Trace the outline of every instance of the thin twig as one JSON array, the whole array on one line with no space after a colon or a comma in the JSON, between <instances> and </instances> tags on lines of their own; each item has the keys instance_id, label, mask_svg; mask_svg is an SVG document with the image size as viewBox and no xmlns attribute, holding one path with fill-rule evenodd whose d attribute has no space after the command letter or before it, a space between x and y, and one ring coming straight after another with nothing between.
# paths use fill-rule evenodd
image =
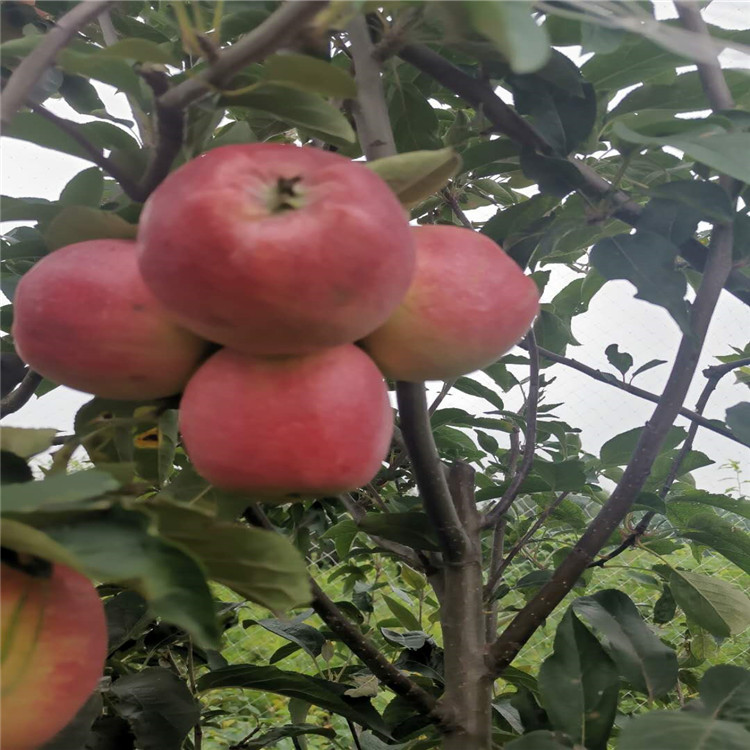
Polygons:
<instances>
[{"instance_id":1,"label":"thin twig","mask_svg":"<svg viewBox=\"0 0 750 750\"><path fill-rule=\"evenodd\" d=\"M446 380L443 385L440 391L434 400L430 405L428 411L429 415L432 416L449 393L456 381L454 380Z\"/></svg>"},{"instance_id":2,"label":"thin twig","mask_svg":"<svg viewBox=\"0 0 750 750\"><path fill-rule=\"evenodd\" d=\"M555 353L544 348L538 347L539 355L544 358L576 370L598 381L657 404L660 398L658 395L617 379L613 376L575 360ZM682 407L679 411L679 415L713 432L736 442L741 442L730 430L721 424L717 424L692 410ZM518 346L525 349L525 345L522 341Z\"/></svg>"},{"instance_id":3,"label":"thin twig","mask_svg":"<svg viewBox=\"0 0 750 750\"><path fill-rule=\"evenodd\" d=\"M492 546L488 571L488 580L492 579L494 572L501 566L504 555L505 536L507 525L507 519L501 518L496 525L493 531L492 538ZM498 611L499 607L497 601L493 599L490 604L486 619L486 632L485 639L486 643L491 643L495 636L497 631Z\"/></svg>"},{"instance_id":4,"label":"thin twig","mask_svg":"<svg viewBox=\"0 0 750 750\"><path fill-rule=\"evenodd\" d=\"M206 69L176 86L163 95L160 104L168 109L182 109L222 87L236 73L251 63L263 59L296 37L327 3L327 0L307 0L303 2L289 2L284 4L266 20L234 44L221 51L214 62Z\"/></svg>"},{"instance_id":5,"label":"thin twig","mask_svg":"<svg viewBox=\"0 0 750 750\"><path fill-rule=\"evenodd\" d=\"M346 617L315 581L311 579L313 598L311 606L326 624L370 670L380 682L405 699L421 714L438 723L442 722L443 718L438 709L436 699L420 687L396 667L390 663L375 645L350 621Z\"/></svg>"},{"instance_id":6,"label":"thin twig","mask_svg":"<svg viewBox=\"0 0 750 750\"><path fill-rule=\"evenodd\" d=\"M349 719L347 719L347 724L353 739L355 746L355 750L362 750L362 746L358 736L356 728L353 722Z\"/></svg>"},{"instance_id":7,"label":"thin twig","mask_svg":"<svg viewBox=\"0 0 750 750\"><path fill-rule=\"evenodd\" d=\"M750 357L723 364L704 368L703 373L707 381L696 403L696 413L702 415L709 399L722 377L736 368L750 364ZM638 543L645 534L656 513L652 511L647 511L630 534L613 550L606 555L590 563L588 567L604 567L607 563ZM672 462L668 475L659 492L660 500L665 500L668 493L678 474L680 466L691 449L699 426L698 422L692 422L685 440L678 454Z\"/></svg>"},{"instance_id":8,"label":"thin twig","mask_svg":"<svg viewBox=\"0 0 750 750\"><path fill-rule=\"evenodd\" d=\"M503 574L514 558L528 543L537 531L545 522L551 514L566 498L570 493L566 491L560 494L539 516L534 523L515 545L511 549L502 561L491 573L485 587L485 598L490 599L493 595L501 579Z\"/></svg>"},{"instance_id":9,"label":"thin twig","mask_svg":"<svg viewBox=\"0 0 750 750\"><path fill-rule=\"evenodd\" d=\"M514 474L508 487L500 499L485 515L483 527L489 528L495 525L499 519L505 515L517 496L523 482L527 477L531 469L535 453L537 428L536 424L540 383L538 351L533 331L529 331L525 339L525 347L529 353L530 365L529 394L526 401L523 457L520 466Z\"/></svg>"},{"instance_id":10,"label":"thin twig","mask_svg":"<svg viewBox=\"0 0 750 750\"><path fill-rule=\"evenodd\" d=\"M91 143L85 135L81 132L79 124L60 117L41 105L29 104L30 110L52 123L77 143L88 154L90 159L104 171L115 179L129 198L140 203L143 197L141 189L137 181L113 160L105 155L98 147Z\"/></svg>"},{"instance_id":11,"label":"thin twig","mask_svg":"<svg viewBox=\"0 0 750 750\"><path fill-rule=\"evenodd\" d=\"M446 188L441 192L451 210L465 228L472 230L474 229L473 225L470 219L469 219L461 208L455 195L449 188Z\"/></svg>"},{"instance_id":12,"label":"thin twig","mask_svg":"<svg viewBox=\"0 0 750 750\"><path fill-rule=\"evenodd\" d=\"M0 418L17 411L25 405L35 393L36 389L42 380L42 376L32 370L28 370L22 380L17 387L3 398L0 402Z\"/></svg>"},{"instance_id":13,"label":"thin twig","mask_svg":"<svg viewBox=\"0 0 750 750\"><path fill-rule=\"evenodd\" d=\"M80 2L58 20L39 45L22 60L13 72L3 90L2 125L6 126L11 122L16 113L25 103L34 87L43 74L55 61L58 54L80 30L110 6L114 4L114 0L90 0L86 2Z\"/></svg>"}]
</instances>

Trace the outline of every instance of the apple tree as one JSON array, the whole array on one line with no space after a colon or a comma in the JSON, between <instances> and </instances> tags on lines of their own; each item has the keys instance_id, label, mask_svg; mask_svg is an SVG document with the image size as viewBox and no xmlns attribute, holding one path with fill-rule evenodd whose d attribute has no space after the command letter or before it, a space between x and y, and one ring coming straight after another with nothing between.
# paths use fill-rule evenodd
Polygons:
<instances>
[{"instance_id":1,"label":"apple tree","mask_svg":"<svg viewBox=\"0 0 750 750\"><path fill-rule=\"evenodd\" d=\"M482 370L436 382L387 380L395 423L387 455L372 480L348 492L276 499L209 482L192 463L179 428L181 394L99 394L79 408L71 430L2 426L2 565L70 566L97 586L108 625L107 659L97 689L73 717L62 697L43 708L68 722L45 750L318 748L488 750L749 748L750 672L737 664L750 618L750 539L741 465L750 444L748 309L750 305L750 76L720 61L750 53L750 31L711 24L705 4L680 0L665 20L663 3L601 1L371 2L340 0L201 2L28 0L2 3L3 136L89 161L56 199L3 196L1 220L16 223L2 238L2 416L16 414L35 396L62 394L59 383L27 367L15 349L12 320L31 315L13 302L26 274L44 260L63 302L45 306L37 330L54 329L94 268L109 270L113 286L130 272L96 255L172 211L169 199L151 202L158 219L141 214L145 202L181 167L219 147L269 143L333 153L379 174L415 226L456 226L497 243L537 287L542 303L535 322L514 349ZM606 372L576 358L571 350L587 342L577 323L609 295L617 280L627 283L647 320L679 330L679 346L645 362L622 349L611 331ZM651 410L645 424L623 431L612 414L599 451L574 418L562 418L558 374L572 370ZM222 411L200 450L237 467L263 453L287 424L251 425L239 444L227 399L216 384L202 393L204 414L222 397ZM714 462L695 442L714 434L738 456L736 489L706 491L691 473ZM346 445L369 438L364 423L321 452L310 417L309 433L274 457L334 467ZM729 303L738 313L731 350L709 350L703 345L716 310ZM333 420L344 377L315 403L316 419ZM185 289L163 253L150 269L177 295ZM60 249L89 240L97 251L66 264ZM718 414L710 399L732 379L732 406ZM73 357L94 362L91 341L78 332ZM376 193L357 198L363 218L379 212ZM666 375L652 391L632 381L658 369ZM373 231L387 247L398 228L380 220ZM32 695L52 684L40 670L26 710L41 713ZM159 237L180 236L180 215L168 216ZM215 291L208 284L186 304L199 309ZM122 310L111 336L137 324ZM209 234L201 261L220 263ZM235 216L227 201L222 219L229 235ZM144 381L164 375L154 359ZM17 643L3 624L4 650ZM81 617L81 640L92 624ZM128 117L112 105L125 99Z\"/></svg>"}]
</instances>

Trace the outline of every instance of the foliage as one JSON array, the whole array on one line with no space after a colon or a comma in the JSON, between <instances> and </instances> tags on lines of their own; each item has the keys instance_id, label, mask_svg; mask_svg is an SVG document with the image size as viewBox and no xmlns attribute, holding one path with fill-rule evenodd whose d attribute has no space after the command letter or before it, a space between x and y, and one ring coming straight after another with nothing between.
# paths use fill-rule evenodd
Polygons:
<instances>
[{"instance_id":1,"label":"foliage","mask_svg":"<svg viewBox=\"0 0 750 750\"><path fill-rule=\"evenodd\" d=\"M622 492L653 425L614 435L595 456L583 450L580 429L559 419L546 399L555 364L569 364L575 318L605 296L609 279L626 279L656 317L670 315L689 342L697 339L692 291L712 261L700 222L734 230L733 265L725 290L749 304L750 84L744 70L723 71L735 107L716 107L690 64L708 65L725 45L750 45L750 33L709 26L702 42L677 22L655 20L652 3L592 3L462 2L331 2L310 24L301 25L184 108L185 122L170 120L156 79L173 93L215 64L220 49L266 33L277 2L113 3L101 21L87 23L36 81L3 135L91 161L53 201L32 197L2 197L2 220L23 222L3 236L2 289L9 301L0 312L3 357L12 355L13 290L34 262L63 245L84 239L133 236L150 176L220 145L261 141L313 145L361 158L355 97L364 99L345 29L365 12L382 74L387 112L398 152L370 165L389 183L416 223L469 224L501 244L544 290L552 273L564 268L572 280L547 298L531 338L487 369L445 384L428 414L438 456L445 465L471 466L482 529L475 534L485 570L482 611L451 610L445 599L445 545L417 470L426 457L413 453L400 390L397 439L374 483L346 497L259 508L255 498L219 491L195 473L179 442L175 399L134 403L92 399L76 416L75 434L58 441L54 430L3 428L3 546L73 565L99 583L109 622L108 678L52 748L283 748L351 747L351 731L363 750L450 748L453 730L394 688L400 674L432 701L449 691L455 668L450 628L488 630L488 645L539 604L539 593L576 554L598 559L560 589L561 608L544 610L517 662L491 674L492 748L742 748L750 746L750 672L730 664L750 623L750 510L741 490L720 495L699 489L690 472L713 461L692 447L694 431L671 426L650 446L651 461L615 524L597 545L587 547L597 514ZM74 2L3 3L2 76L16 75ZM613 370L593 377L639 395L633 380L669 358L638 362L614 340L604 354ZM738 399L723 423L704 421L744 449L750 444L747 400ZM747 383L748 346L741 342L706 375L708 385L735 370L738 390ZM127 95L132 121L108 113L101 83ZM57 122L44 108L62 99L86 122ZM33 481L29 460L54 446L51 461ZM388 667L380 669L340 619L377 650ZM310 587L308 573L329 593L339 621ZM164 131L172 126L180 148L165 161ZM560 51L572 44L591 54L581 65ZM84 471L72 458L79 447L86 453ZM43 380L37 394L57 387Z\"/></svg>"}]
</instances>

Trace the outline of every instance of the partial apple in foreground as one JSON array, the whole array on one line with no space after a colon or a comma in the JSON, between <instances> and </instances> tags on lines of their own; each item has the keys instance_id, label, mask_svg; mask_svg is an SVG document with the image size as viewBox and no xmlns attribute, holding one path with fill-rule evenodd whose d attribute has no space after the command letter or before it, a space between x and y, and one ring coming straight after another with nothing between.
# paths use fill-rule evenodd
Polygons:
<instances>
[{"instance_id":1,"label":"partial apple in foreground","mask_svg":"<svg viewBox=\"0 0 750 750\"><path fill-rule=\"evenodd\" d=\"M383 378L372 360L356 346L350 344L299 357L255 358L225 348L212 356L193 376L184 391L180 408L180 428L188 456L199 473L220 488L271 497L336 494L362 486L374 478L386 454L392 434L393 415Z\"/></svg>"},{"instance_id":2,"label":"partial apple in foreground","mask_svg":"<svg viewBox=\"0 0 750 750\"><path fill-rule=\"evenodd\" d=\"M42 259L22 277L15 294L12 333L18 354L33 370L57 383L106 398L136 400L165 397L179 392L205 355L207 343L176 324L142 281L138 268L136 243L130 240L98 239L62 247Z\"/></svg>"},{"instance_id":3,"label":"partial apple in foreground","mask_svg":"<svg viewBox=\"0 0 750 750\"><path fill-rule=\"evenodd\" d=\"M4 750L36 750L50 740L72 720L94 690L103 672L107 647L107 627L102 601L89 579L67 566L44 563L32 572L3 561L1 594L2 646L2 670L0 674L0 746Z\"/></svg>"},{"instance_id":4,"label":"partial apple in foreground","mask_svg":"<svg viewBox=\"0 0 750 750\"><path fill-rule=\"evenodd\" d=\"M445 225L412 227L417 249L417 269L412 284L403 300L386 323L360 342L386 376L397 380L414 381L451 379L487 366L504 354L526 334L539 310L539 295L536 285L502 249L488 237L468 229Z\"/></svg>"},{"instance_id":5,"label":"partial apple in foreground","mask_svg":"<svg viewBox=\"0 0 750 750\"><path fill-rule=\"evenodd\" d=\"M409 287L414 268L413 242L404 210L386 183L364 165L324 150L271 143L222 146L199 156L172 173L147 200L139 225L140 265L146 284L183 325L205 338L253 355L301 354L353 342L383 324Z\"/></svg>"}]
</instances>

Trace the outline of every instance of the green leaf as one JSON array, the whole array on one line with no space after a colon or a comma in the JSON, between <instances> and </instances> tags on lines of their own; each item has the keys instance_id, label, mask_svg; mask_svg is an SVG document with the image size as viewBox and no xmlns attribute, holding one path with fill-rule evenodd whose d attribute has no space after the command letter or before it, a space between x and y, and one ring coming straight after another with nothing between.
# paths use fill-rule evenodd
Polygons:
<instances>
[{"instance_id":1,"label":"green leaf","mask_svg":"<svg viewBox=\"0 0 750 750\"><path fill-rule=\"evenodd\" d=\"M314 658L320 655L326 640L325 636L317 629L302 622L297 618L291 621L284 621L271 618L260 620L251 620L243 622L243 628L256 624L273 633L297 645ZM310 616L308 611L305 616Z\"/></svg>"},{"instance_id":2,"label":"green leaf","mask_svg":"<svg viewBox=\"0 0 750 750\"><path fill-rule=\"evenodd\" d=\"M539 686L543 705L554 727L567 733L575 742L586 745L591 750L606 750L607 740L615 718L619 688L619 676L614 663L587 628L577 619L572 610L568 609L556 630L553 654L544 661L539 672Z\"/></svg>"},{"instance_id":3,"label":"green leaf","mask_svg":"<svg viewBox=\"0 0 750 750\"><path fill-rule=\"evenodd\" d=\"M536 730L525 734L521 737L510 742L504 745L505 750L571 750L573 747L573 743L567 736L560 732L553 732L545 730Z\"/></svg>"},{"instance_id":4,"label":"green leaf","mask_svg":"<svg viewBox=\"0 0 750 750\"><path fill-rule=\"evenodd\" d=\"M163 536L184 548L203 563L210 577L249 599L279 614L310 600L310 590L304 559L286 538L271 531L219 521L206 513L161 499L148 507L158 519L159 531Z\"/></svg>"},{"instance_id":5,"label":"green leaf","mask_svg":"<svg viewBox=\"0 0 750 750\"><path fill-rule=\"evenodd\" d=\"M48 449L52 443L59 430L52 428L27 428L2 426L0 430L0 443L3 451L8 451L24 458L28 458ZM7 498L3 497L3 507Z\"/></svg>"},{"instance_id":6,"label":"green leaf","mask_svg":"<svg viewBox=\"0 0 750 750\"><path fill-rule=\"evenodd\" d=\"M71 179L62 191L60 197L60 203L67 205L73 205L88 206L97 210L101 202L104 188L104 177L99 167L92 167L79 173Z\"/></svg>"},{"instance_id":7,"label":"green leaf","mask_svg":"<svg viewBox=\"0 0 750 750\"><path fill-rule=\"evenodd\" d=\"M453 387L458 390L469 395L483 399L499 410L504 410L504 404L501 398L495 391L472 378L464 376L459 378L455 383Z\"/></svg>"},{"instance_id":8,"label":"green leaf","mask_svg":"<svg viewBox=\"0 0 750 750\"><path fill-rule=\"evenodd\" d=\"M630 461L643 431L644 427L638 427L617 435L604 443L600 450L600 459L605 466L624 466ZM671 427L660 449L662 453L675 448L683 442L687 435L687 431L680 427Z\"/></svg>"},{"instance_id":9,"label":"green leaf","mask_svg":"<svg viewBox=\"0 0 750 750\"><path fill-rule=\"evenodd\" d=\"M394 138L398 152L409 152L421 150L437 150L442 145L438 137L439 121L436 112L425 96L411 83L399 82L393 87L389 100L389 115L393 128Z\"/></svg>"},{"instance_id":10,"label":"green leaf","mask_svg":"<svg viewBox=\"0 0 750 750\"><path fill-rule=\"evenodd\" d=\"M26 515L23 520L34 526L37 533L11 539L11 548L37 554L45 538L54 542L42 556L70 565L96 580L125 585L141 593L148 602L154 615L185 629L202 647L215 648L218 643L219 635L211 594L202 571L196 561L177 547L152 534L148 517L140 512L113 508L109 510L60 515L39 513ZM63 550L64 556L54 554L59 548Z\"/></svg>"},{"instance_id":11,"label":"green leaf","mask_svg":"<svg viewBox=\"0 0 750 750\"><path fill-rule=\"evenodd\" d=\"M750 743L750 733L739 725L690 712L673 712L653 711L636 717L623 726L617 746L618 750L643 750L651 748L662 750L746 750Z\"/></svg>"},{"instance_id":12,"label":"green leaf","mask_svg":"<svg viewBox=\"0 0 750 750\"><path fill-rule=\"evenodd\" d=\"M750 402L741 402L727 409L725 413L727 425L731 430L741 441L750 446Z\"/></svg>"},{"instance_id":13,"label":"green leaf","mask_svg":"<svg viewBox=\"0 0 750 750\"><path fill-rule=\"evenodd\" d=\"M118 90L133 96L141 103L144 99L141 89L140 79L131 66L126 60L104 54L107 50L103 48L97 48L95 52L79 52L69 48L61 51L58 60L62 68L66 73L80 75L86 78L91 78L110 85Z\"/></svg>"},{"instance_id":14,"label":"green leaf","mask_svg":"<svg viewBox=\"0 0 750 750\"><path fill-rule=\"evenodd\" d=\"M245 107L266 112L295 127L302 127L307 131L319 134L321 138L335 144L347 144L355 142L356 136L349 123L342 113L317 94L299 90L290 86L278 83L262 83L252 90L237 96L220 98L220 104L231 107Z\"/></svg>"},{"instance_id":15,"label":"green leaf","mask_svg":"<svg viewBox=\"0 0 750 750\"><path fill-rule=\"evenodd\" d=\"M659 235L651 232L638 232L634 235L619 235L601 240L591 250L590 261L599 273L607 279L627 279L637 288L636 298L664 307L683 330L688 330L688 309L685 297L687 287L685 277L675 269L675 261L678 251L677 247Z\"/></svg>"},{"instance_id":16,"label":"green leaf","mask_svg":"<svg viewBox=\"0 0 750 750\"><path fill-rule=\"evenodd\" d=\"M389 186L405 207L412 208L428 197L441 190L459 170L461 165L461 159L453 149L447 148L433 151L414 151L380 159L366 163L368 167L381 177Z\"/></svg>"},{"instance_id":17,"label":"green leaf","mask_svg":"<svg viewBox=\"0 0 750 750\"><path fill-rule=\"evenodd\" d=\"M47 221L56 215L61 208L58 203L39 198L21 198L6 196L0 196L0 213L5 221ZM7 252L4 258L8 258Z\"/></svg>"},{"instance_id":18,"label":"green leaf","mask_svg":"<svg viewBox=\"0 0 750 750\"><path fill-rule=\"evenodd\" d=\"M127 721L139 750L180 750L189 731L200 720L200 704L193 696L184 681L167 668L150 667L121 677L113 682L109 690L114 711Z\"/></svg>"},{"instance_id":19,"label":"green leaf","mask_svg":"<svg viewBox=\"0 0 750 750\"><path fill-rule=\"evenodd\" d=\"M5 127L3 135L13 138L20 139L90 161L90 155L69 135L38 115L32 112L19 112L14 117L11 123ZM128 153L136 153L139 149L137 142L121 128L106 122L91 122L75 125L76 129L94 145L102 149L112 150L118 149Z\"/></svg>"},{"instance_id":20,"label":"green leaf","mask_svg":"<svg viewBox=\"0 0 750 750\"><path fill-rule=\"evenodd\" d=\"M658 624L665 624L671 621L674 617L676 613L676 603L669 586L665 584L661 595L654 605L653 616L654 622Z\"/></svg>"},{"instance_id":21,"label":"green leaf","mask_svg":"<svg viewBox=\"0 0 750 750\"><path fill-rule=\"evenodd\" d=\"M77 205L71 205L64 208L52 219L44 233L45 240L50 250L52 250L75 243L95 239L113 238L118 239L135 239L137 231L137 226L127 222L114 212L101 211L87 206Z\"/></svg>"},{"instance_id":22,"label":"green leaf","mask_svg":"<svg viewBox=\"0 0 750 750\"><path fill-rule=\"evenodd\" d=\"M92 506L88 501L96 499L119 488L120 484L111 474L95 469L68 474L52 475L40 481L3 485L2 513L32 513L39 510L50 511L69 510Z\"/></svg>"},{"instance_id":23,"label":"green leaf","mask_svg":"<svg viewBox=\"0 0 750 750\"><path fill-rule=\"evenodd\" d=\"M678 180L655 186L650 192L653 197L665 199L681 203L694 211L702 219L706 221L731 222L734 218L734 212L730 198L726 191L717 184L699 180Z\"/></svg>"},{"instance_id":24,"label":"green leaf","mask_svg":"<svg viewBox=\"0 0 750 750\"><path fill-rule=\"evenodd\" d=\"M711 548L735 564L747 573L750 573L750 536L738 526L736 526L712 512L706 512L691 516L687 529L681 530L680 535Z\"/></svg>"},{"instance_id":25,"label":"green leaf","mask_svg":"<svg viewBox=\"0 0 750 750\"><path fill-rule=\"evenodd\" d=\"M707 102L698 71L691 71L677 76L675 80L668 85L648 84L641 86L628 94L608 115L608 119L613 119L622 114L650 109L671 110L675 112L683 112L705 110ZM723 74L732 92L736 106L743 107L750 105L750 77L744 71L724 69Z\"/></svg>"},{"instance_id":26,"label":"green leaf","mask_svg":"<svg viewBox=\"0 0 750 750\"><path fill-rule=\"evenodd\" d=\"M242 750L257 750L268 747L276 746L282 739L297 738L309 735L321 736L330 739L334 738L336 735L335 729L331 728L320 727L310 724L302 724L298 725L287 725L275 727L269 731L257 736L253 736L242 741ZM299 747L303 747L300 743Z\"/></svg>"},{"instance_id":27,"label":"green leaf","mask_svg":"<svg viewBox=\"0 0 750 750\"><path fill-rule=\"evenodd\" d=\"M626 125L623 120L618 120L613 123L613 131L622 140L640 145L661 147L670 146L680 150L697 161L721 173L745 182L750 182L750 132L729 132L719 124L713 121L703 121L698 125L676 133L664 136L652 136L643 134ZM689 119L688 124L695 122Z\"/></svg>"},{"instance_id":28,"label":"green leaf","mask_svg":"<svg viewBox=\"0 0 750 750\"><path fill-rule=\"evenodd\" d=\"M635 689L645 693L652 699L664 696L673 689L677 679L677 659L674 651L662 643L646 624L633 603L624 593L611 588L573 601L572 607L598 629L606 639L606 646L621 674Z\"/></svg>"},{"instance_id":29,"label":"green leaf","mask_svg":"<svg viewBox=\"0 0 750 750\"><path fill-rule=\"evenodd\" d=\"M367 513L357 524L362 531L410 546L416 549L439 551L439 546L425 514L420 512L405 512L401 513Z\"/></svg>"},{"instance_id":30,"label":"green leaf","mask_svg":"<svg viewBox=\"0 0 750 750\"><path fill-rule=\"evenodd\" d=\"M205 691L230 687L276 693L287 697L300 699L349 719L362 726L388 737L390 733L381 716L366 698L354 698L344 695L354 686L293 672L283 671L274 667L247 665L235 665L215 670L202 676L197 683L198 690Z\"/></svg>"},{"instance_id":31,"label":"green leaf","mask_svg":"<svg viewBox=\"0 0 750 750\"><path fill-rule=\"evenodd\" d=\"M653 359L642 365L633 372L631 376L631 380L640 374L668 362L665 360Z\"/></svg>"},{"instance_id":32,"label":"green leaf","mask_svg":"<svg viewBox=\"0 0 750 750\"><path fill-rule=\"evenodd\" d=\"M292 53L282 53L273 55L265 60L264 67L265 78L273 82L277 82L306 91L342 99L354 99L358 93L354 78L345 70L332 64L308 55Z\"/></svg>"},{"instance_id":33,"label":"green leaf","mask_svg":"<svg viewBox=\"0 0 750 750\"><path fill-rule=\"evenodd\" d=\"M715 507L723 509L750 520L750 503L746 500L732 498L728 496L708 493L703 491L694 491L673 497L668 502L668 507L678 507L685 506L692 507L694 513L698 513L705 509L705 506Z\"/></svg>"},{"instance_id":34,"label":"green leaf","mask_svg":"<svg viewBox=\"0 0 750 750\"><path fill-rule=\"evenodd\" d=\"M463 3L475 30L492 41L500 52L504 55L513 71L520 74L533 72L543 67L550 57L550 45L546 30L543 26L538 26L531 14L532 3L523 1L513 2L480 2L473 1Z\"/></svg>"},{"instance_id":35,"label":"green leaf","mask_svg":"<svg viewBox=\"0 0 750 750\"><path fill-rule=\"evenodd\" d=\"M77 112L83 114L90 114L97 112L102 115L106 112L105 105L101 100L95 87L85 78L81 76L65 74L59 92L70 106Z\"/></svg>"},{"instance_id":36,"label":"green leaf","mask_svg":"<svg viewBox=\"0 0 750 750\"><path fill-rule=\"evenodd\" d=\"M742 725L750 732L750 671L741 667L728 664L722 664L710 668L704 675L700 682L699 687L700 696L704 709L713 717Z\"/></svg>"},{"instance_id":37,"label":"green leaf","mask_svg":"<svg viewBox=\"0 0 750 750\"><path fill-rule=\"evenodd\" d=\"M633 366L633 359L631 355L625 352L620 352L617 344L611 344L605 348L605 353L610 364L624 376Z\"/></svg>"},{"instance_id":38,"label":"green leaf","mask_svg":"<svg viewBox=\"0 0 750 750\"><path fill-rule=\"evenodd\" d=\"M392 597L384 595L383 598L388 608L405 629L412 631L419 631L421 628L421 624L411 611L403 604Z\"/></svg>"},{"instance_id":39,"label":"green leaf","mask_svg":"<svg viewBox=\"0 0 750 750\"><path fill-rule=\"evenodd\" d=\"M165 65L177 66L179 63L168 49L148 40L139 38L125 38L119 40L110 46L98 50L94 55L100 58L111 57L122 58L135 61L157 63Z\"/></svg>"},{"instance_id":40,"label":"green leaf","mask_svg":"<svg viewBox=\"0 0 750 750\"><path fill-rule=\"evenodd\" d=\"M670 588L678 605L688 617L713 635L724 638L741 633L750 625L750 600L744 592L716 576L711 577L674 569L671 573L669 581Z\"/></svg>"}]
</instances>

